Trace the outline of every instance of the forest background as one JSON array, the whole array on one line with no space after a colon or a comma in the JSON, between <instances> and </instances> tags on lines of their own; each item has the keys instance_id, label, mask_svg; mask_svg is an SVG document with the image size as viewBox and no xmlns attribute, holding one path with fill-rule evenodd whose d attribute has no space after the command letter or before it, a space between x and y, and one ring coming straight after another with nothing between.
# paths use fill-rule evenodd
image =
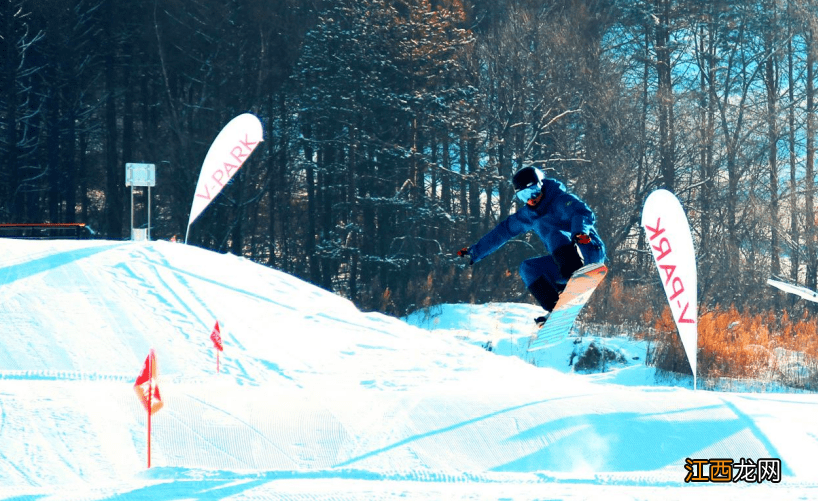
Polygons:
<instances>
[{"instance_id":1,"label":"forest background","mask_svg":"<svg viewBox=\"0 0 818 501\"><path fill-rule=\"evenodd\" d=\"M155 163L158 177L151 204L153 238L183 238L196 181L209 145L228 120L243 112L254 112L264 123L265 141L191 229L190 243L265 263L349 298L361 308L399 315L441 303L531 300L516 272L521 260L545 252L537 237L519 237L473 268L455 256L516 209L509 177L523 165L538 165L583 198L597 214L597 227L607 246L611 273L587 312L588 320L641 326L649 336L673 332L660 282L638 222L645 197L656 188L668 188L682 200L695 235L699 274L700 350L748 336L743 344L800 348L815 344L816 326L805 306L765 285L773 275L815 289L818 272L815 207L816 64L818 3L813 0L175 0L1 0L0 17L0 223L84 222L106 239L129 238L130 197L124 182L125 162ZM684 371L686 363L674 335L669 337L671 369ZM719 372L719 359L737 360L740 354L721 353L699 368ZM137 222L145 222L145 196L136 197Z\"/></svg>"}]
</instances>

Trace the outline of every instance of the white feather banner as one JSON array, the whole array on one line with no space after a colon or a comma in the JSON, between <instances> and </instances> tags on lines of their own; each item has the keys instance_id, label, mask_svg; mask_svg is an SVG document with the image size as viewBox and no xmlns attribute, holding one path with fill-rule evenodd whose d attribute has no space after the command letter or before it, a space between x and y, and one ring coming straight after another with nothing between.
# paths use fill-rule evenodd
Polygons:
<instances>
[{"instance_id":1,"label":"white feather banner","mask_svg":"<svg viewBox=\"0 0 818 501\"><path fill-rule=\"evenodd\" d=\"M643 209L641 224L646 234L668 301L675 322L694 377L694 388L696 387L698 326L697 319L697 273L695 251L688 221L683 208L675 195L664 189L653 192L647 199Z\"/></svg>"},{"instance_id":2,"label":"white feather banner","mask_svg":"<svg viewBox=\"0 0 818 501\"><path fill-rule=\"evenodd\" d=\"M189 234L190 227L195 220L233 177L259 143L263 141L263 131L262 126L258 118L252 114L247 113L238 116L233 119L222 129L213 142L204 160L196 188L190 213L187 230Z\"/></svg>"}]
</instances>

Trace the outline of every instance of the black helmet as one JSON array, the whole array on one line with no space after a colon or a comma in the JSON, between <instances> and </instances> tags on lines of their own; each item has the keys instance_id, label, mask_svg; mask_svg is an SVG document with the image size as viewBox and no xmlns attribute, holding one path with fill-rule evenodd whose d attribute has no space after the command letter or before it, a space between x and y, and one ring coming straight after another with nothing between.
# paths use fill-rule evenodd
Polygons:
<instances>
[{"instance_id":1,"label":"black helmet","mask_svg":"<svg viewBox=\"0 0 818 501\"><path fill-rule=\"evenodd\" d=\"M536 184L541 187L542 182L545 177L544 173L539 168L531 166L527 166L522 168L515 173L512 179L512 183L516 192L532 186Z\"/></svg>"}]
</instances>

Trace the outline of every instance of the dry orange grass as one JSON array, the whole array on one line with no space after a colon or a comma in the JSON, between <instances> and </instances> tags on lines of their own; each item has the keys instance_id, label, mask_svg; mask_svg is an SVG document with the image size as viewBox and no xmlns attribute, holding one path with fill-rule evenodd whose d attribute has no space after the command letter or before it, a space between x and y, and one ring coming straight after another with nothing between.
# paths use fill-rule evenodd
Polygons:
<instances>
[{"instance_id":1,"label":"dry orange grass","mask_svg":"<svg viewBox=\"0 0 818 501\"><path fill-rule=\"evenodd\" d=\"M791 387L818 390L818 319L808 316L793 318L786 312L767 311L756 313L741 312L734 307L726 308L712 308L699 311L697 371L699 379L735 378L757 380L761 382L777 382ZM650 342L648 363L662 370L684 374L692 374L664 295L647 286L641 285L625 286L617 276L603 284L591 300L584 317L592 322L628 326L631 337Z\"/></svg>"},{"instance_id":2,"label":"dry orange grass","mask_svg":"<svg viewBox=\"0 0 818 501\"><path fill-rule=\"evenodd\" d=\"M777 315L772 312L764 312L752 315L732 307L725 310L717 308L700 314L698 328L698 377L711 379L722 378L750 379L768 382L774 381L797 388L815 389L818 382L818 325L815 319L805 318L794 320L785 313ZM680 359L684 359L684 352L667 308L654 327L661 338L654 361L656 368L675 372L690 373L689 367L679 371Z\"/></svg>"}]
</instances>

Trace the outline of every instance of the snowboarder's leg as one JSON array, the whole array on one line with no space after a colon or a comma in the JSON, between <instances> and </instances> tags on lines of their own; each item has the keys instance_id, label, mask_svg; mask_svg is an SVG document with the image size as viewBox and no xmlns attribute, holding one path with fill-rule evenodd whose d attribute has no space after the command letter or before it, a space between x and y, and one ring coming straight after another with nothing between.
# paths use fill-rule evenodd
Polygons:
<instances>
[{"instance_id":1,"label":"snowboarder's leg","mask_svg":"<svg viewBox=\"0 0 818 501\"><path fill-rule=\"evenodd\" d=\"M519 271L521 277L526 287L530 287L537 279L544 277L550 284L556 288L558 292L561 290L560 283L553 281L559 277L559 270L551 255L524 260L521 264Z\"/></svg>"},{"instance_id":2,"label":"snowboarder's leg","mask_svg":"<svg viewBox=\"0 0 818 501\"><path fill-rule=\"evenodd\" d=\"M521 265L520 270L520 274L528 289L534 297L546 312L544 316L534 319L538 324L542 324L553 309L559 298L560 291L564 288L564 284L555 283L552 278L559 276L559 271L557 266L551 256L545 256L524 261Z\"/></svg>"},{"instance_id":3,"label":"snowboarder's leg","mask_svg":"<svg viewBox=\"0 0 818 501\"><path fill-rule=\"evenodd\" d=\"M540 277L528 286L529 291L545 310L549 312L552 311L559 298L559 294L549 282L544 277Z\"/></svg>"},{"instance_id":4,"label":"snowboarder's leg","mask_svg":"<svg viewBox=\"0 0 818 501\"><path fill-rule=\"evenodd\" d=\"M566 283L573 273L584 265L584 256L579 251L576 245L572 244L559 247L552 252L553 259L558 265L560 274Z\"/></svg>"}]
</instances>

